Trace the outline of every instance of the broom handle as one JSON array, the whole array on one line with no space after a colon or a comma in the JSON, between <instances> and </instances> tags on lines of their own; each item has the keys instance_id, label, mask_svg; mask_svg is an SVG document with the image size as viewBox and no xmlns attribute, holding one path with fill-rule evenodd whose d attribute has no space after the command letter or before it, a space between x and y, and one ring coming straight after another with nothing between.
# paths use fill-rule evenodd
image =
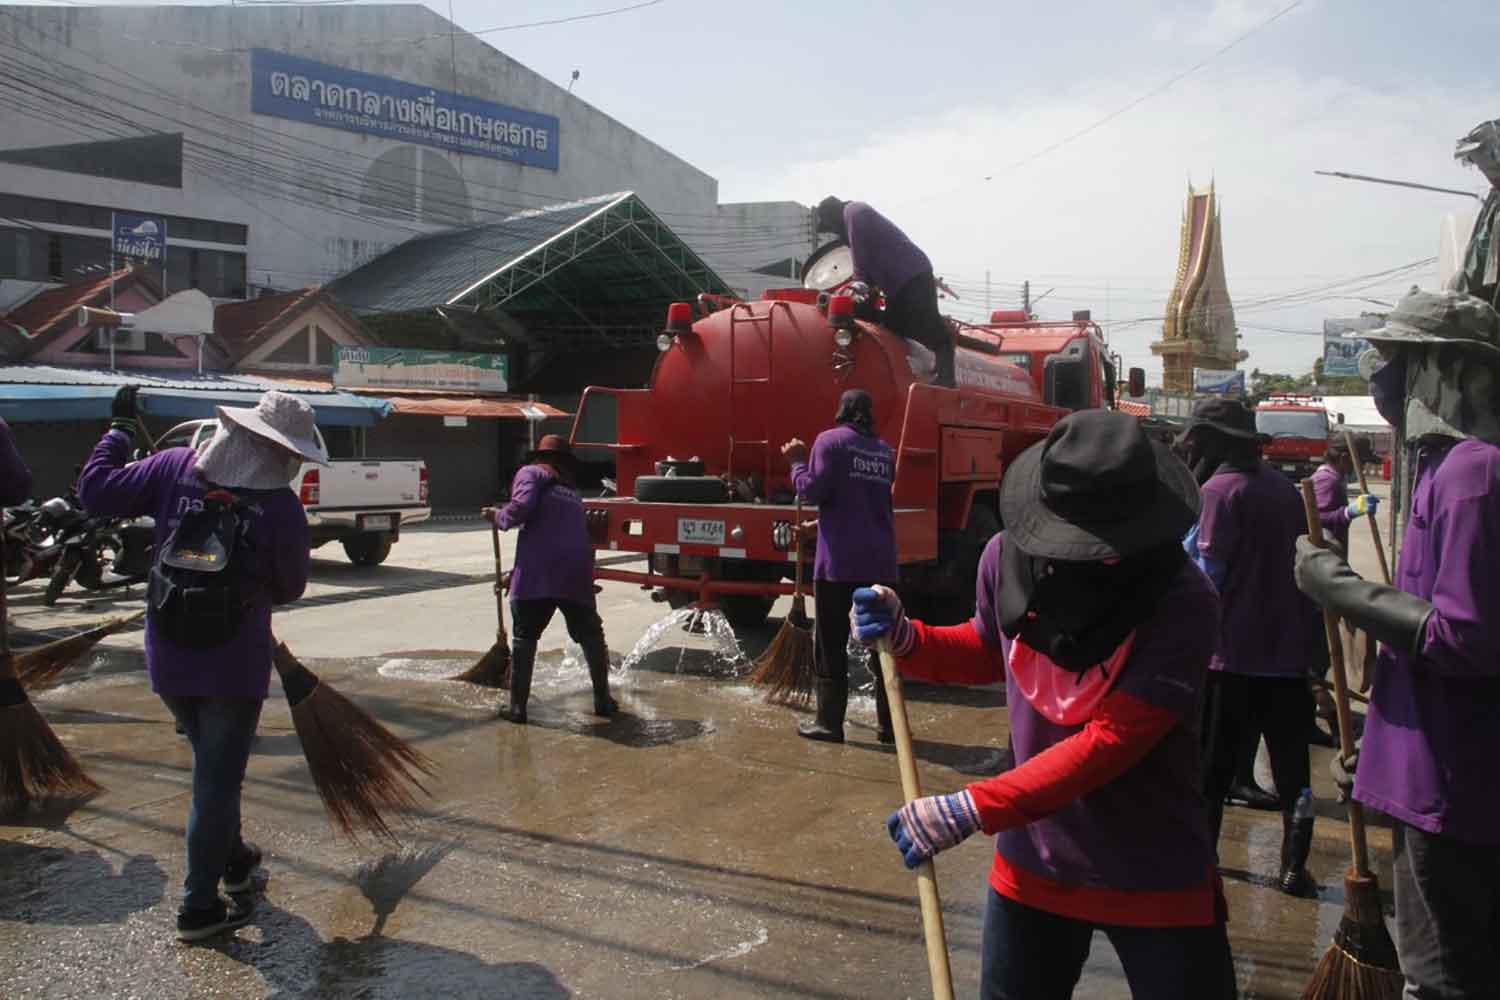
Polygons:
<instances>
[{"instance_id":1,"label":"broom handle","mask_svg":"<svg viewBox=\"0 0 1500 1000\"><path fill-rule=\"evenodd\" d=\"M6 663L0 665L7 675L12 670L8 662L10 654L9 633L7 582L5 561L6 553L3 532L0 532L0 659L5 659Z\"/></svg>"},{"instance_id":2,"label":"broom handle","mask_svg":"<svg viewBox=\"0 0 1500 1000\"><path fill-rule=\"evenodd\" d=\"M1366 515L1384 583L1391 586L1391 575L1377 521L1373 514ZM1346 429L1343 436L1350 451L1357 474L1360 489L1362 494L1370 493L1363 464L1359 460L1356 441L1352 432Z\"/></svg>"},{"instance_id":3,"label":"broom handle","mask_svg":"<svg viewBox=\"0 0 1500 1000\"><path fill-rule=\"evenodd\" d=\"M505 600L502 588L503 572L499 530L493 514L489 517L491 530L495 569L495 591L497 602L497 639L502 642L507 641L504 608Z\"/></svg>"},{"instance_id":4,"label":"broom handle","mask_svg":"<svg viewBox=\"0 0 1500 1000\"><path fill-rule=\"evenodd\" d=\"M924 935L934 1000L950 1000L954 997L939 892L933 863L930 859L918 866L916 872ZM921 796L903 690L896 662L887 638L882 637L876 645L889 705L904 801L911 802Z\"/></svg>"},{"instance_id":5,"label":"broom handle","mask_svg":"<svg viewBox=\"0 0 1500 1000\"><path fill-rule=\"evenodd\" d=\"M804 598L802 592L803 584L803 554L801 536L802 504L802 498L799 492L795 498L795 511L792 532L792 540L795 557L794 580L794 601L800 601Z\"/></svg>"},{"instance_id":6,"label":"broom handle","mask_svg":"<svg viewBox=\"0 0 1500 1000\"><path fill-rule=\"evenodd\" d=\"M1325 633L1333 676L1341 754L1345 760L1352 758L1355 752L1349 691L1337 616L1331 611L1323 610ZM1365 824L1361 804L1351 796L1348 807L1352 861L1354 869L1362 877L1370 877ZM1320 549L1325 546L1312 479L1304 479L1301 484L1309 539Z\"/></svg>"}]
</instances>

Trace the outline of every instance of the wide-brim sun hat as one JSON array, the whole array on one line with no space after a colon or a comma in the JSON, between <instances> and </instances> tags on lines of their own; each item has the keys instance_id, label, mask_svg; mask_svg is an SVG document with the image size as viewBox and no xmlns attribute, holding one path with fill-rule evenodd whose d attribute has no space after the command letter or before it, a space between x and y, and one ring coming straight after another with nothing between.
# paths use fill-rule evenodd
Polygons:
<instances>
[{"instance_id":1,"label":"wide-brim sun hat","mask_svg":"<svg viewBox=\"0 0 1500 1000\"><path fill-rule=\"evenodd\" d=\"M1230 437L1245 440L1262 438L1256 427L1254 412L1241 401L1222 397L1208 397L1196 404L1178 439L1182 440L1191 431L1200 427L1208 427Z\"/></svg>"},{"instance_id":2,"label":"wide-brim sun hat","mask_svg":"<svg viewBox=\"0 0 1500 1000\"><path fill-rule=\"evenodd\" d=\"M1201 503L1197 484L1189 468L1165 444L1151 440L1135 418L1114 410L1087 410L1070 415L1057 423L1046 439L1028 448L1004 471L1000 503L1007 541L1031 556L1066 561L1094 561L1127 557L1170 542L1178 543L1196 521Z\"/></svg>"},{"instance_id":3,"label":"wide-brim sun hat","mask_svg":"<svg viewBox=\"0 0 1500 1000\"><path fill-rule=\"evenodd\" d=\"M566 437L556 434L547 434L542 437L534 450L528 453L525 461L533 462L541 458L561 459L576 463L578 458L573 451L570 443Z\"/></svg>"},{"instance_id":4,"label":"wide-brim sun hat","mask_svg":"<svg viewBox=\"0 0 1500 1000\"><path fill-rule=\"evenodd\" d=\"M328 464L327 450L320 444L315 428L316 422L314 410L307 402L293 395L276 390L266 391L254 408L217 407L217 415L220 421L240 428L272 442L298 455L308 461L324 465Z\"/></svg>"},{"instance_id":5,"label":"wide-brim sun hat","mask_svg":"<svg viewBox=\"0 0 1500 1000\"><path fill-rule=\"evenodd\" d=\"M1374 330L1353 332L1345 335L1346 339L1361 339L1369 341L1402 344L1452 344L1475 348L1500 358L1500 316L1490 304L1479 298L1455 291L1432 292L1414 291L1404 297L1388 315L1383 326Z\"/></svg>"}]
</instances>

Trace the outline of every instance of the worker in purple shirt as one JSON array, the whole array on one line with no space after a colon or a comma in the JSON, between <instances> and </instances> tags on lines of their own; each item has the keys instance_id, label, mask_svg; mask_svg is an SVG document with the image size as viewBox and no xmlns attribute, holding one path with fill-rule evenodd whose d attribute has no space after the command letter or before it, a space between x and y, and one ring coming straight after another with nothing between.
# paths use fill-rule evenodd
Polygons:
<instances>
[{"instance_id":1,"label":"worker in purple shirt","mask_svg":"<svg viewBox=\"0 0 1500 1000\"><path fill-rule=\"evenodd\" d=\"M884 324L901 337L916 341L933 351L936 358L936 384L948 387L956 386L956 352L953 336L938 309L937 284L929 257L894 224L865 202L845 201L831 195L818 204L814 217L818 231L834 234L849 244L853 262L854 280L877 286L885 295Z\"/></svg>"},{"instance_id":2,"label":"worker in purple shirt","mask_svg":"<svg viewBox=\"0 0 1500 1000\"><path fill-rule=\"evenodd\" d=\"M814 570L817 717L798 726L799 735L812 740L843 743L849 684L847 650L850 633L849 611L854 590L877 584L895 584L898 574L892 499L895 460L892 448L877 435L872 399L865 390L851 389L842 394L834 427L817 435L809 457L806 445L795 437L781 449L790 463L793 486L805 501L818 507L818 534ZM876 660L870 662L876 677L877 738L883 743L894 742L888 703Z\"/></svg>"},{"instance_id":3,"label":"worker in purple shirt","mask_svg":"<svg viewBox=\"0 0 1500 1000\"><path fill-rule=\"evenodd\" d=\"M1496 796L1495 766L1500 757L1500 556L1500 318L1489 304L1458 292L1414 293L1402 299L1379 331L1362 332L1386 362L1370 379L1374 402L1413 458L1407 525L1392 587L1363 580L1334 551L1315 549L1305 537L1297 542L1297 584L1317 602L1381 642L1353 791L1355 799L1392 817L1397 823L1394 881L1397 946L1408 999L1494 997L1496 944L1500 941L1500 797Z\"/></svg>"},{"instance_id":4,"label":"worker in purple shirt","mask_svg":"<svg viewBox=\"0 0 1500 1000\"><path fill-rule=\"evenodd\" d=\"M546 434L513 479L509 502L498 509L486 507L484 512L502 530L520 529L515 559L508 581L513 623L509 720L519 724L527 724L527 708L539 640L556 612L561 611L570 637L582 647L592 683L595 715L611 717L619 707L610 694L608 648L597 607L593 578L594 555L576 479L577 463L568 441L558 434Z\"/></svg>"},{"instance_id":5,"label":"worker in purple shirt","mask_svg":"<svg viewBox=\"0 0 1500 1000\"><path fill-rule=\"evenodd\" d=\"M32 484L32 474L20 455L13 434L5 421L0 420L0 505L8 506L22 503L30 497Z\"/></svg>"},{"instance_id":6,"label":"worker in purple shirt","mask_svg":"<svg viewBox=\"0 0 1500 1000\"><path fill-rule=\"evenodd\" d=\"M1295 540L1306 529L1303 505L1296 487L1262 461L1253 412L1239 400L1214 397L1199 402L1177 445L1201 486L1202 507L1197 524L1189 533L1184 547L1219 589L1222 610L1218 648L1211 662L1202 734L1205 760L1204 789L1216 842L1222 822L1224 800L1249 745L1264 735L1284 824L1278 886L1288 894L1305 894L1311 882L1304 868L1311 845L1310 791L1305 816L1298 816L1298 802L1311 785L1307 735L1313 719L1313 702L1308 683L1310 669L1320 664L1321 632L1315 607L1298 591L1291 572Z\"/></svg>"},{"instance_id":7,"label":"worker in purple shirt","mask_svg":"<svg viewBox=\"0 0 1500 1000\"><path fill-rule=\"evenodd\" d=\"M1372 494L1363 494L1349 499L1347 481L1354 472L1356 462L1368 462L1373 455L1367 438L1356 438L1356 446L1361 451L1358 456L1352 455L1342 434L1329 441L1325 454L1325 460L1314 472L1312 476L1321 524L1326 536L1338 542L1339 546L1347 552L1349 526L1352 521L1363 516L1374 516L1378 511L1379 498Z\"/></svg>"},{"instance_id":8,"label":"worker in purple shirt","mask_svg":"<svg viewBox=\"0 0 1500 1000\"><path fill-rule=\"evenodd\" d=\"M219 645L187 647L164 635L156 600L148 603L145 639L146 668L152 687L176 718L193 751L192 796L186 831L187 867L184 899L177 919L178 937L187 942L248 922L252 907L244 898L225 900L219 894L220 881L228 893L245 893L253 888L252 873L261 861L261 851L241 837L240 790L272 669L271 608L300 598L307 582L311 554L305 510L289 486L304 461L326 462L327 455L314 434L314 411L305 401L281 392L267 392L254 409L218 408L218 432L198 451L186 447L166 449L139 461L130 462L136 430L136 386L125 386L115 396L110 428L91 453L77 485L80 498L88 512L119 517L153 516L158 550L166 546L186 513L201 508L211 491L228 490L240 501L247 538L243 614L236 633Z\"/></svg>"}]
</instances>

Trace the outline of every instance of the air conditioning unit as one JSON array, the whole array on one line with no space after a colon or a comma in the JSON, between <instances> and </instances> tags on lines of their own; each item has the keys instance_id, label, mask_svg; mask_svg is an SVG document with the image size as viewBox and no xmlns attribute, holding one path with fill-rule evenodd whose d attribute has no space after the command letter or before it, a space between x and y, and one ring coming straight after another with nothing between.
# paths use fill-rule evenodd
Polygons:
<instances>
[{"instance_id":1,"label":"air conditioning unit","mask_svg":"<svg viewBox=\"0 0 1500 1000\"><path fill-rule=\"evenodd\" d=\"M118 352L144 352L146 348L146 335L144 331L120 329L102 329L95 332L97 349L108 351L112 341L114 349Z\"/></svg>"}]
</instances>

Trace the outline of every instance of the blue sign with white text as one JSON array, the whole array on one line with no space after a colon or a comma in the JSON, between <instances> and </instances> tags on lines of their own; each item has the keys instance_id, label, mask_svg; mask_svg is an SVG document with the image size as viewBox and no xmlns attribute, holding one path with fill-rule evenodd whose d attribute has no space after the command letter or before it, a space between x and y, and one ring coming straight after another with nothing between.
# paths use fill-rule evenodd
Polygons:
<instances>
[{"instance_id":1,"label":"blue sign with white text","mask_svg":"<svg viewBox=\"0 0 1500 1000\"><path fill-rule=\"evenodd\" d=\"M125 212L113 212L113 227L112 252L114 256L156 264L164 262L166 245L166 224L164 218Z\"/></svg>"},{"instance_id":2,"label":"blue sign with white text","mask_svg":"<svg viewBox=\"0 0 1500 1000\"><path fill-rule=\"evenodd\" d=\"M478 155L553 170L559 169L559 118L367 73L332 66L258 47L252 51L252 85L251 110L256 113L435 147L452 152Z\"/></svg>"}]
</instances>

